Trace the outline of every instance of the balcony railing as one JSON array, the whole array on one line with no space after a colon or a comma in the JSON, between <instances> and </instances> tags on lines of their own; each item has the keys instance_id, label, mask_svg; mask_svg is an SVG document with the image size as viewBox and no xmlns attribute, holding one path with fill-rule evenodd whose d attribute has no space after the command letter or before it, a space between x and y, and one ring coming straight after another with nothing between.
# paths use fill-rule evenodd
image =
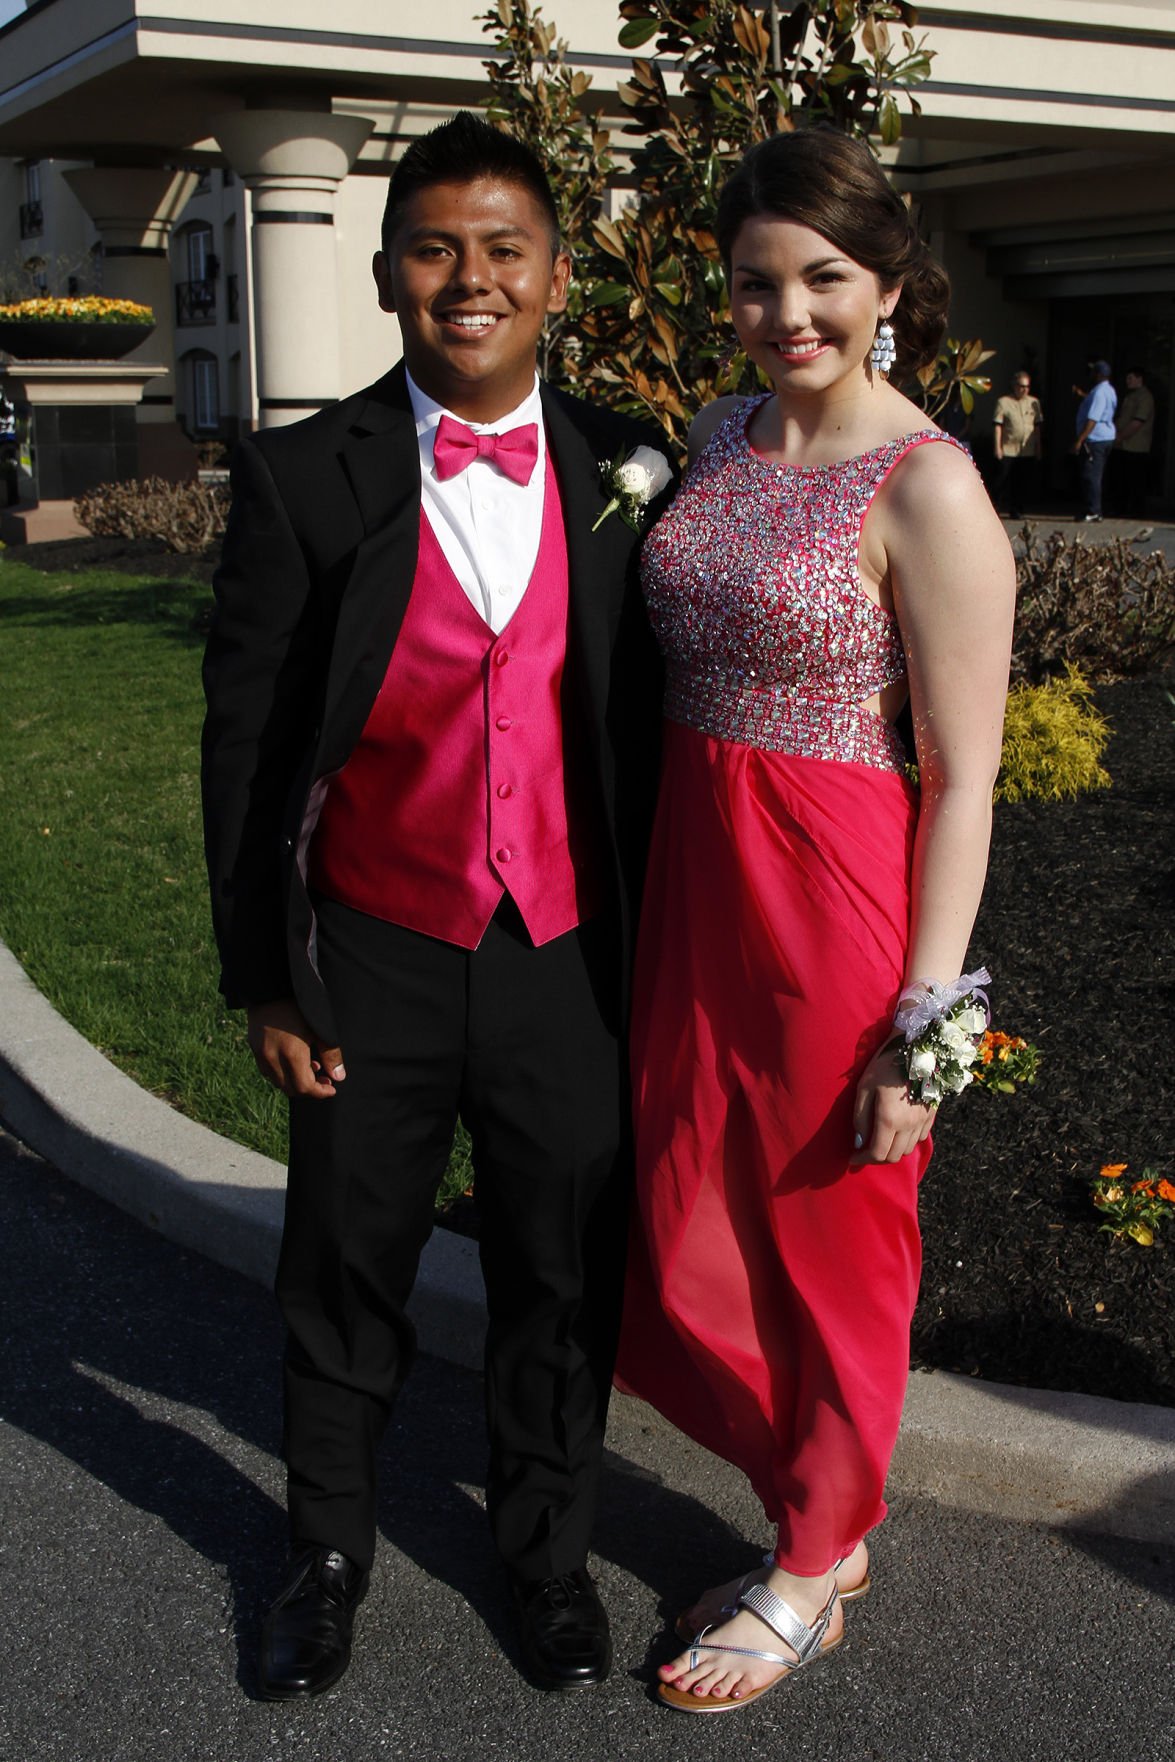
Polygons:
<instances>
[{"instance_id":1,"label":"balcony railing","mask_svg":"<svg viewBox=\"0 0 1175 1762\"><path fill-rule=\"evenodd\" d=\"M209 279L178 282L175 287L176 303L176 323L178 327L205 325L213 324L216 319L216 292L215 283Z\"/></svg>"},{"instance_id":2,"label":"balcony railing","mask_svg":"<svg viewBox=\"0 0 1175 1762\"><path fill-rule=\"evenodd\" d=\"M43 204L39 201L23 203L19 210L20 236L22 240L40 236L43 231Z\"/></svg>"},{"instance_id":3,"label":"balcony railing","mask_svg":"<svg viewBox=\"0 0 1175 1762\"><path fill-rule=\"evenodd\" d=\"M227 294L227 319L231 324L239 321L239 282L237 274L230 274L226 276Z\"/></svg>"}]
</instances>

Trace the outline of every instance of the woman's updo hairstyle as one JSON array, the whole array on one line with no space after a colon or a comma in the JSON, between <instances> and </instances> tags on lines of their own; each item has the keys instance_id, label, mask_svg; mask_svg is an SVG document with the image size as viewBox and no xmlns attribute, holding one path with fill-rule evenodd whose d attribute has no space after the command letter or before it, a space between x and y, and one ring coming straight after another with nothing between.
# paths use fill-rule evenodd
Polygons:
<instances>
[{"instance_id":1,"label":"woman's updo hairstyle","mask_svg":"<svg viewBox=\"0 0 1175 1762\"><path fill-rule=\"evenodd\" d=\"M832 242L846 256L877 275L884 292L902 284L902 294L891 320L896 348L894 380L904 379L934 360L945 328L950 291L948 277L919 237L904 202L889 185L868 148L832 127L818 126L802 131L775 135L750 148L721 190L716 217L716 239L729 275L736 236L746 220L762 215L776 216L807 226Z\"/></svg>"}]
</instances>

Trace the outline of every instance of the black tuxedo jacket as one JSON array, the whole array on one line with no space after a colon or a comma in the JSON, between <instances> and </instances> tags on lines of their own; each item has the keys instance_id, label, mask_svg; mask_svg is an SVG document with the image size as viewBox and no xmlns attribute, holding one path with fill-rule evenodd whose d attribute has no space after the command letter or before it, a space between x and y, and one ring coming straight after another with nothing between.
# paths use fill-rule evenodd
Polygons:
<instances>
[{"instance_id":1,"label":"black tuxedo jacket","mask_svg":"<svg viewBox=\"0 0 1175 1762\"><path fill-rule=\"evenodd\" d=\"M203 741L203 803L214 922L222 963L221 989L231 1006L294 996L313 1030L328 1044L336 1040L333 1013L315 968L315 919L304 877L306 851L329 780L351 754L381 686L408 603L416 569L421 498L418 441L402 365L376 384L296 425L263 431L238 445L233 462L233 502L214 588L216 607L204 665L207 712ZM543 387L547 434L562 492L569 566L569 630L564 705L565 740L585 743L577 755L597 782L627 949L642 876L656 785L662 672L637 581L638 538L616 513L591 531L607 501L599 466L641 443L657 446L660 436L625 417Z\"/></svg>"}]
</instances>

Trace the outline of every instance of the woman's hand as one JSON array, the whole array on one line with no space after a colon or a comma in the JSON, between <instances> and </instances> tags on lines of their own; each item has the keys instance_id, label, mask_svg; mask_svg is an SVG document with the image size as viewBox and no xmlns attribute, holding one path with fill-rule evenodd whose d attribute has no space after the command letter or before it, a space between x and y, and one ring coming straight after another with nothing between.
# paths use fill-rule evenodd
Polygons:
<instances>
[{"instance_id":1,"label":"woman's hand","mask_svg":"<svg viewBox=\"0 0 1175 1762\"><path fill-rule=\"evenodd\" d=\"M858 1086L854 1104L854 1150L849 1166L855 1168L877 1163L897 1162L929 1135L936 1115L935 1106L909 1100L906 1078L896 1056L900 1038L891 1037L870 1061Z\"/></svg>"},{"instance_id":2,"label":"woman's hand","mask_svg":"<svg viewBox=\"0 0 1175 1762\"><path fill-rule=\"evenodd\" d=\"M330 1098L336 1093L335 1086L346 1078L341 1049L321 1047L316 1043L309 1027L293 999L281 999L252 1006L248 1010L248 1042L259 1069L265 1078L288 1097Z\"/></svg>"}]
</instances>

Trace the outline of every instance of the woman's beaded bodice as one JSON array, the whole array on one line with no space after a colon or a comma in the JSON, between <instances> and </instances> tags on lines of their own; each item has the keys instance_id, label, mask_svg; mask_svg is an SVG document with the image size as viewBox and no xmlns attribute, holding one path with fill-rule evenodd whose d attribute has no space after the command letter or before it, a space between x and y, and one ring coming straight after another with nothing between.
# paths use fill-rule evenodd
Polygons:
<instances>
[{"instance_id":1,"label":"woman's beaded bodice","mask_svg":"<svg viewBox=\"0 0 1175 1762\"><path fill-rule=\"evenodd\" d=\"M868 699L905 676L906 666L897 619L867 595L860 582L858 552L862 522L880 485L908 450L930 441L958 444L938 430L918 431L826 468L775 465L753 452L746 429L756 403L739 406L723 421L690 471L673 505L646 540L641 568L651 621L667 662L665 716L718 738L776 751L902 771L907 759L899 737L886 721L862 707Z\"/></svg>"}]
</instances>

